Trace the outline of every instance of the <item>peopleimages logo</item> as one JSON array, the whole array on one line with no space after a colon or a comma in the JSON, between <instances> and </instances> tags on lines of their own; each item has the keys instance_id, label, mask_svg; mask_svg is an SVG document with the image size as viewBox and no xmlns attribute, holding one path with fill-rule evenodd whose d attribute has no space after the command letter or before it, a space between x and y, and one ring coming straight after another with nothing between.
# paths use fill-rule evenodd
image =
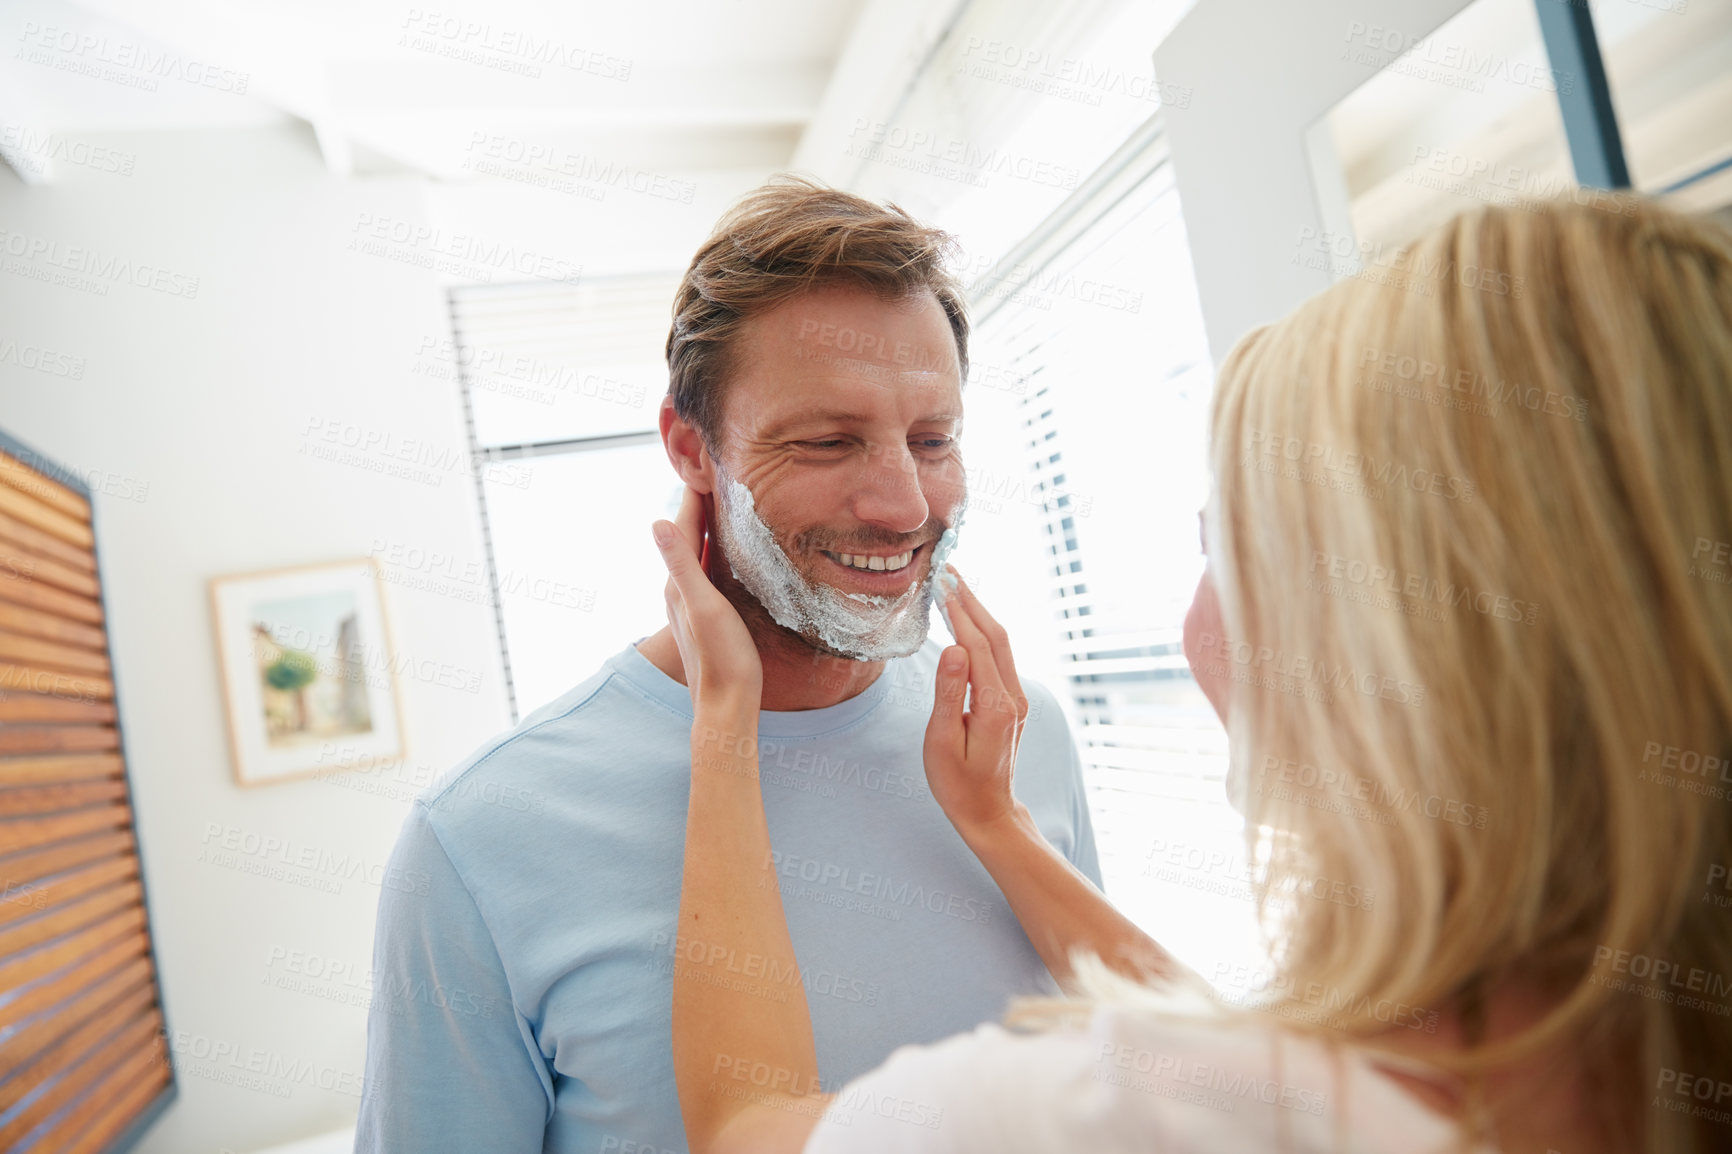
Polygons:
<instances>
[{"instance_id":1,"label":"peopleimages logo","mask_svg":"<svg viewBox=\"0 0 1732 1154\"><path fill-rule=\"evenodd\" d=\"M1469 44L1439 40L1435 34L1416 35L1399 29L1355 20L1348 22L1341 58L1478 92L1484 92L1486 81L1497 81L1520 87L1570 95L1575 87L1573 74L1552 69L1543 63ZM1385 59L1387 54L1398 54L1397 60Z\"/></svg>"},{"instance_id":2,"label":"peopleimages logo","mask_svg":"<svg viewBox=\"0 0 1732 1154\"><path fill-rule=\"evenodd\" d=\"M1669 786L1716 800L1724 800L1732 796L1732 758L1707 753L1650 740L1645 743L1637 778L1638 782Z\"/></svg>"},{"instance_id":3,"label":"peopleimages logo","mask_svg":"<svg viewBox=\"0 0 1732 1154\"><path fill-rule=\"evenodd\" d=\"M1728 570L1732 565L1732 543L1697 536L1691 554L1690 575L1704 578L1719 584L1732 583L1732 577L1728 577Z\"/></svg>"},{"instance_id":4,"label":"peopleimages logo","mask_svg":"<svg viewBox=\"0 0 1732 1154\"><path fill-rule=\"evenodd\" d=\"M450 231L406 219L364 212L358 214L345 246L349 250L396 260L432 270L474 277L486 282L499 273L542 279L572 285L580 284L582 268L569 260L472 234Z\"/></svg>"},{"instance_id":5,"label":"peopleimages logo","mask_svg":"<svg viewBox=\"0 0 1732 1154\"><path fill-rule=\"evenodd\" d=\"M697 184L582 152L574 152L557 145L476 130L471 133L465 168L595 200L603 200L608 189L617 188L682 204L692 204Z\"/></svg>"},{"instance_id":6,"label":"peopleimages logo","mask_svg":"<svg viewBox=\"0 0 1732 1154\"><path fill-rule=\"evenodd\" d=\"M601 1154L676 1154L676 1152L651 1142L642 1142L631 1139L623 1139L614 1135L604 1137L599 1149Z\"/></svg>"},{"instance_id":7,"label":"peopleimages logo","mask_svg":"<svg viewBox=\"0 0 1732 1154\"><path fill-rule=\"evenodd\" d=\"M1345 451L1321 443L1253 427L1249 427L1242 465L1272 472L1283 463L1298 472L1282 474L1304 479L1329 478L1353 483L1350 488L1378 500L1389 491L1409 490L1453 500L1472 501L1476 491L1474 481L1353 450Z\"/></svg>"},{"instance_id":8,"label":"peopleimages logo","mask_svg":"<svg viewBox=\"0 0 1732 1154\"><path fill-rule=\"evenodd\" d=\"M1095 1078L1149 1092L1157 1090L1152 1084L1138 1084L1130 1079L1101 1077L1108 1070L1138 1073L1177 1084L1205 1088L1229 1099L1229 1110L1247 1098L1263 1103L1321 1117L1327 1102L1327 1095L1315 1090L1257 1077L1242 1070L1209 1065L1176 1055L1159 1053L1122 1043L1102 1042Z\"/></svg>"},{"instance_id":9,"label":"peopleimages logo","mask_svg":"<svg viewBox=\"0 0 1732 1154\"><path fill-rule=\"evenodd\" d=\"M15 58L98 79L103 79L153 92L158 89L158 80L177 80L190 85L236 95L246 95L251 74L222 67L142 43L119 40L73 28L39 24L36 20L25 20L19 38L21 47Z\"/></svg>"},{"instance_id":10,"label":"peopleimages logo","mask_svg":"<svg viewBox=\"0 0 1732 1154\"><path fill-rule=\"evenodd\" d=\"M1438 286L1453 284L1499 296L1521 298L1525 294L1525 276L1486 266L1459 262L1452 256L1447 257L1375 240L1361 240L1351 233L1341 233L1304 226L1298 231L1291 263L1344 276L1351 275L1428 296L1434 295Z\"/></svg>"},{"instance_id":11,"label":"peopleimages logo","mask_svg":"<svg viewBox=\"0 0 1732 1154\"><path fill-rule=\"evenodd\" d=\"M411 6L402 17L397 45L463 62L472 63L532 78L540 78L543 64L555 65L571 71L621 83L629 81L634 61L530 31Z\"/></svg>"},{"instance_id":12,"label":"peopleimages logo","mask_svg":"<svg viewBox=\"0 0 1732 1154\"><path fill-rule=\"evenodd\" d=\"M1484 401L1489 413L1506 408L1519 408L1585 423L1589 410L1588 401L1577 396L1493 378L1482 372L1465 368L1456 368L1421 357L1367 347L1359 360L1362 384L1370 380L1374 388L1391 380L1413 386L1411 392L1418 395L1445 396L1465 403Z\"/></svg>"},{"instance_id":13,"label":"peopleimages logo","mask_svg":"<svg viewBox=\"0 0 1732 1154\"><path fill-rule=\"evenodd\" d=\"M47 908L48 900L47 890L34 882L6 879L0 891L0 903L10 903L37 909Z\"/></svg>"},{"instance_id":14,"label":"peopleimages logo","mask_svg":"<svg viewBox=\"0 0 1732 1154\"><path fill-rule=\"evenodd\" d=\"M1655 1087L1656 1093L1653 1105L1659 1108L1725 1124L1732 1121L1732 1081L1705 1074L1695 1074L1664 1066L1659 1069Z\"/></svg>"},{"instance_id":15,"label":"peopleimages logo","mask_svg":"<svg viewBox=\"0 0 1732 1154\"><path fill-rule=\"evenodd\" d=\"M1129 72L1108 62L1058 55L1049 50L970 35L967 40L956 72L1055 98L1075 101L1099 107L1107 95L1155 104L1189 108L1193 94L1192 88L1159 83L1152 73Z\"/></svg>"},{"instance_id":16,"label":"peopleimages logo","mask_svg":"<svg viewBox=\"0 0 1732 1154\"><path fill-rule=\"evenodd\" d=\"M344 880L360 880L376 887L422 896L429 894L431 875L425 871L408 870L383 862L267 834L207 821L201 842L200 861L336 892Z\"/></svg>"},{"instance_id":17,"label":"peopleimages logo","mask_svg":"<svg viewBox=\"0 0 1732 1154\"><path fill-rule=\"evenodd\" d=\"M1725 907L1732 906L1732 873L1725 864L1715 863L1709 866L1706 879L1706 888L1702 899L1703 903ZM1716 887L1725 893L1715 893Z\"/></svg>"},{"instance_id":18,"label":"peopleimages logo","mask_svg":"<svg viewBox=\"0 0 1732 1154\"><path fill-rule=\"evenodd\" d=\"M1591 984L1682 1010L1689 1010L1723 1018L1732 1017L1732 981L1727 975L1670 959L1597 945L1589 980Z\"/></svg>"},{"instance_id":19,"label":"peopleimages logo","mask_svg":"<svg viewBox=\"0 0 1732 1154\"><path fill-rule=\"evenodd\" d=\"M1407 813L1461 826L1482 829L1486 827L1489 811L1484 807L1435 794L1389 786L1348 772L1267 755L1259 770L1259 790L1273 786L1278 800L1299 800L1299 795L1281 793L1281 786L1293 786L1323 794L1333 793L1346 800L1367 804L1378 817L1388 817L1379 824L1392 824L1395 813Z\"/></svg>"},{"instance_id":20,"label":"peopleimages logo","mask_svg":"<svg viewBox=\"0 0 1732 1154\"><path fill-rule=\"evenodd\" d=\"M1218 962L1210 983L1218 988L1226 987L1219 996L1230 1004L1333 1027L1343 1024L1350 1018L1368 1018L1386 1024L1431 1034L1437 1032L1440 1016L1438 1011L1388 998L1381 998L1314 981L1299 982L1292 976Z\"/></svg>"},{"instance_id":21,"label":"peopleimages logo","mask_svg":"<svg viewBox=\"0 0 1732 1154\"><path fill-rule=\"evenodd\" d=\"M1143 875L1164 882L1249 902L1257 902L1269 889L1267 882L1252 870L1242 855L1219 848L1157 838L1151 843ZM1292 885L1282 885L1280 893L1334 903L1349 908L1371 909L1375 902L1374 888L1320 877L1290 878Z\"/></svg>"},{"instance_id":22,"label":"peopleimages logo","mask_svg":"<svg viewBox=\"0 0 1732 1154\"><path fill-rule=\"evenodd\" d=\"M868 871L860 871L834 863L771 850L770 862L777 874L788 880L808 883L822 888L861 896L888 904L899 921L900 908L917 908L967 921L983 923L990 921L992 908L980 899L938 889Z\"/></svg>"},{"instance_id":23,"label":"peopleimages logo","mask_svg":"<svg viewBox=\"0 0 1732 1154\"><path fill-rule=\"evenodd\" d=\"M917 170L928 164L933 173L984 188L992 176L1001 176L1068 190L1076 188L1081 178L1081 169L998 147L987 147L967 139L923 129L912 129L887 122L855 118L845 154Z\"/></svg>"},{"instance_id":24,"label":"peopleimages logo","mask_svg":"<svg viewBox=\"0 0 1732 1154\"><path fill-rule=\"evenodd\" d=\"M853 1112L867 1113L930 1129L940 1128L944 1109L929 1103L890 1094L874 1093L871 1088L857 1083L824 1085L820 1078L744 1056L717 1054L712 1067L712 1089L721 1089L733 1096L774 1106L784 1106L773 1094L813 1099L803 1111L816 1116L827 1111L833 1120L845 1125L851 1122ZM759 1094L748 1093L746 1086L730 1087L724 1083L729 1080L758 1088ZM836 1096L827 1105L819 1099L826 1093Z\"/></svg>"},{"instance_id":25,"label":"peopleimages logo","mask_svg":"<svg viewBox=\"0 0 1732 1154\"><path fill-rule=\"evenodd\" d=\"M810 994L871 1007L877 1006L881 990L878 983L814 967L784 966L774 958L751 952L743 952L731 946L709 943L687 936L658 931L651 936L651 951L659 958L669 959L662 972L672 972L678 963L772 988L802 985ZM683 971L681 977L696 976ZM748 988L745 992L760 992Z\"/></svg>"},{"instance_id":26,"label":"peopleimages logo","mask_svg":"<svg viewBox=\"0 0 1732 1154\"><path fill-rule=\"evenodd\" d=\"M106 296L108 283L122 283L184 299L196 299L199 289L199 278L160 266L101 251L87 246L65 245L55 239L0 229L0 254L19 259L6 265L6 271L45 281L65 276L67 286Z\"/></svg>"},{"instance_id":27,"label":"peopleimages logo","mask_svg":"<svg viewBox=\"0 0 1732 1154\"><path fill-rule=\"evenodd\" d=\"M641 408L647 396L646 386L509 350L467 343L459 344L447 338L423 336L417 352L416 372L449 380L465 379L472 387L526 397L548 405L556 402L559 393L626 407ZM508 382L526 385L524 390L502 389L499 385ZM441 367L441 371L433 372L428 362Z\"/></svg>"},{"instance_id":28,"label":"peopleimages logo","mask_svg":"<svg viewBox=\"0 0 1732 1154\"><path fill-rule=\"evenodd\" d=\"M31 128L18 122L0 123L0 155L38 174L45 172L51 162L59 161L101 172L131 176L136 162L135 154Z\"/></svg>"},{"instance_id":29,"label":"peopleimages logo","mask_svg":"<svg viewBox=\"0 0 1732 1154\"><path fill-rule=\"evenodd\" d=\"M190 1062L174 1061L176 1070L288 1098L296 1086L308 1085L354 1097L360 1097L363 1083L362 1075L317 1062L258 1047L244 1047L234 1042L180 1029L159 1029L158 1034L168 1052Z\"/></svg>"},{"instance_id":30,"label":"peopleimages logo","mask_svg":"<svg viewBox=\"0 0 1732 1154\"><path fill-rule=\"evenodd\" d=\"M1100 307L1119 312L1139 313L1145 294L1141 291L1026 261L1007 264L999 257L981 255L966 262L962 272L967 281L988 283L987 296L1008 298L1020 302L1047 302L1040 307L1048 307L1052 301L1060 300Z\"/></svg>"},{"instance_id":31,"label":"peopleimages logo","mask_svg":"<svg viewBox=\"0 0 1732 1154\"><path fill-rule=\"evenodd\" d=\"M1536 623L1538 606L1534 603L1451 582L1440 581L1415 573L1405 573L1393 567L1314 550L1309 570L1314 579L1320 574L1335 582L1345 581L1352 585L1375 589L1453 608L1466 607L1484 616L1532 625Z\"/></svg>"},{"instance_id":32,"label":"peopleimages logo","mask_svg":"<svg viewBox=\"0 0 1732 1154\"><path fill-rule=\"evenodd\" d=\"M748 756L755 750L760 762L760 772L766 775L778 770L803 776L828 785L849 785L871 792L907 799L929 796L929 788L923 775L910 774L871 765L857 759L834 757L823 751L794 745L786 740L738 733L705 725L698 730L700 744L723 755Z\"/></svg>"},{"instance_id":33,"label":"peopleimages logo","mask_svg":"<svg viewBox=\"0 0 1732 1154\"><path fill-rule=\"evenodd\" d=\"M1208 662L1205 668L1211 675L1331 702L1330 690L1348 689L1367 696L1418 707L1425 703L1426 686L1354 668L1346 664L1266 646L1255 646L1243 641L1235 642L1206 630L1198 635L1199 646Z\"/></svg>"},{"instance_id":34,"label":"peopleimages logo","mask_svg":"<svg viewBox=\"0 0 1732 1154\"><path fill-rule=\"evenodd\" d=\"M52 350L39 345L23 344L9 338L0 338L0 365L10 364L52 376L63 377L75 380L83 378L86 365L85 358Z\"/></svg>"}]
</instances>

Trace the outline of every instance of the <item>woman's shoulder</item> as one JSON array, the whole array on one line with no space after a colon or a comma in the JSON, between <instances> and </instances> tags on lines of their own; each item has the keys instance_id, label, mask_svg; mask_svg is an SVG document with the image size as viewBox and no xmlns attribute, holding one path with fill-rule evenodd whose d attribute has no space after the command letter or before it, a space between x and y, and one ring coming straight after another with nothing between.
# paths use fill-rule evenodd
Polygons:
<instances>
[{"instance_id":1,"label":"woman's shoulder","mask_svg":"<svg viewBox=\"0 0 1732 1154\"><path fill-rule=\"evenodd\" d=\"M1027 1152L1085 1148L1100 1154L1135 1151L1187 1154L1225 1149L1306 1152L1443 1151L1459 1141L1455 1124L1430 1111L1354 1052L1244 1018L1212 1016L1177 1004L1171 1009L1101 1007L1071 1026L1025 1033L992 1023L932 1045L901 1047L884 1065L842 1089L806 1148L808 1154L850 1154L870 1150Z\"/></svg>"}]
</instances>

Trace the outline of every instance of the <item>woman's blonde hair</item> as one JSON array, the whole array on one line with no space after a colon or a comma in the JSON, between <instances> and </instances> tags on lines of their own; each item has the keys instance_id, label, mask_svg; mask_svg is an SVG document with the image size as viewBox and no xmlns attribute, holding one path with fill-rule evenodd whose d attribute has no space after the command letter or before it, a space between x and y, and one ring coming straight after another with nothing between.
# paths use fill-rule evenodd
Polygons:
<instances>
[{"instance_id":1,"label":"woman's blonde hair","mask_svg":"<svg viewBox=\"0 0 1732 1154\"><path fill-rule=\"evenodd\" d=\"M1354 1038L1427 1022L1438 1009L1473 1014L1477 994L1516 981L1546 990L1556 1007L1525 1033L1436 1061L1471 1076L1560 1044L1607 1056L1596 1076L1619 1149L1692 1152L1725 1147L1723 1123L1638 1103L1680 1076L1732 1080L1732 913L1709 892L1732 865L1732 304L1732 238L1716 225L1631 195L1472 210L1421 238L1396 267L1350 278L1240 342L1221 368L1212 417L1213 496L1204 518L1224 629L1209 654L1235 682L1228 721L1232 785L1242 798L1277 973L1257 1005L1290 1026Z\"/></svg>"}]
</instances>

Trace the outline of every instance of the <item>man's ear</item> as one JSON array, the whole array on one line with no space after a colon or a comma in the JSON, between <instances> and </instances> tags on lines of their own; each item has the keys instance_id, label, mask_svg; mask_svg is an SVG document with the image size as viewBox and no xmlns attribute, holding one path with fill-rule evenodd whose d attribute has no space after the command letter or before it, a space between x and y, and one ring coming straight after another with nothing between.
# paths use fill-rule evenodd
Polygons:
<instances>
[{"instance_id":1,"label":"man's ear","mask_svg":"<svg viewBox=\"0 0 1732 1154\"><path fill-rule=\"evenodd\" d=\"M663 397L658 416L661 436L671 464L683 482L701 494L713 494L716 485L714 464L699 430L676 414L671 397Z\"/></svg>"}]
</instances>

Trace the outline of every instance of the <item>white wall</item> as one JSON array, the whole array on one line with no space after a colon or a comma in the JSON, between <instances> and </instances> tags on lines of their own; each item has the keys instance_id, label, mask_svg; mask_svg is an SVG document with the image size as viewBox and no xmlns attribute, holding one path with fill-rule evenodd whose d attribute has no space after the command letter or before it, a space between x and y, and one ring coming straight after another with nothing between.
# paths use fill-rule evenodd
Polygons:
<instances>
[{"instance_id":1,"label":"white wall","mask_svg":"<svg viewBox=\"0 0 1732 1154\"><path fill-rule=\"evenodd\" d=\"M450 336L444 283L413 263L350 250L359 222L389 220L505 245L594 274L683 267L724 206L767 174L754 170L677 173L697 185L690 204L613 188L602 203L498 182L434 185L417 176L331 176L304 125L78 135L131 158L127 173L64 165L50 184L27 187L0 167L0 251L43 242L161 267L199 282L191 300L116 282L103 295L35 280L0 253L0 338L83 359L82 379L56 377L0 358L0 429L91 479L117 683L165 1007L177 1043L180 1097L138 1147L142 1154L206 1154L254 1150L351 1124L359 1101L377 884L410 801L425 784L508 724L492 611L461 595L483 557L473 480L450 463L466 443L454 382L426 371L450 367L424 350ZM206 583L213 576L384 553L394 546L451 561L417 568L382 560L386 611L397 653L433 675L398 678L409 756L382 768L244 789L233 782ZM418 482L304 453L325 429L424 444L431 477ZM279 855L236 855L257 866L311 852L324 867L286 870L299 884L200 859L231 836L286 846ZM456 596L415 586L418 579L455 576ZM251 1069L267 1089L233 1085ZM339 883L335 894L307 886L312 878ZM494 282L525 279L501 269Z\"/></svg>"},{"instance_id":2,"label":"white wall","mask_svg":"<svg viewBox=\"0 0 1732 1154\"><path fill-rule=\"evenodd\" d=\"M0 271L0 337L84 358L84 377L75 381L0 363L0 429L95 480L97 539L156 947L170 1028L187 1044L232 1046L242 1065L196 1062L181 1054L180 1098L139 1148L151 1154L248 1150L349 1122L364 1058L365 1009L334 998L364 1001L378 888L363 879L388 857L417 775L442 770L506 723L490 614L472 603L386 584L386 605L399 651L479 674L478 692L399 679L411 757L402 770L242 789L233 782L205 584L214 575L368 555L375 537L392 537L478 558L479 526L471 481L458 472L421 484L303 455L309 421L345 422L442 447L464 444L452 386L411 372L421 339L447 333L443 293L425 271L344 251L359 212L425 219L423 182L402 177L341 181L328 175L305 131L283 127L113 136L101 141L136 157L130 176L70 168L51 185L28 188L0 174L0 229L199 277L194 300L118 283L101 296ZM344 866L298 872L340 881L335 894L200 861L211 828L271 839L363 865L363 876L343 879ZM243 1071L248 1061L317 1071L286 1096L223 1084L209 1070ZM277 987L291 953L316 955L344 969L307 991Z\"/></svg>"},{"instance_id":3,"label":"white wall","mask_svg":"<svg viewBox=\"0 0 1732 1154\"><path fill-rule=\"evenodd\" d=\"M1326 230L1312 182L1304 140L1308 127L1375 72L1346 52L1353 24L1397 29L1407 37L1425 36L1466 5L1467 0L1307 0L1303 3L1273 3L1268 0L1200 0L1153 54L1161 84L1194 90L1189 107L1168 116L1172 156L1213 358L1218 365L1238 338L1255 325L1275 321L1332 282L1328 271L1293 262L1303 229Z\"/></svg>"}]
</instances>

